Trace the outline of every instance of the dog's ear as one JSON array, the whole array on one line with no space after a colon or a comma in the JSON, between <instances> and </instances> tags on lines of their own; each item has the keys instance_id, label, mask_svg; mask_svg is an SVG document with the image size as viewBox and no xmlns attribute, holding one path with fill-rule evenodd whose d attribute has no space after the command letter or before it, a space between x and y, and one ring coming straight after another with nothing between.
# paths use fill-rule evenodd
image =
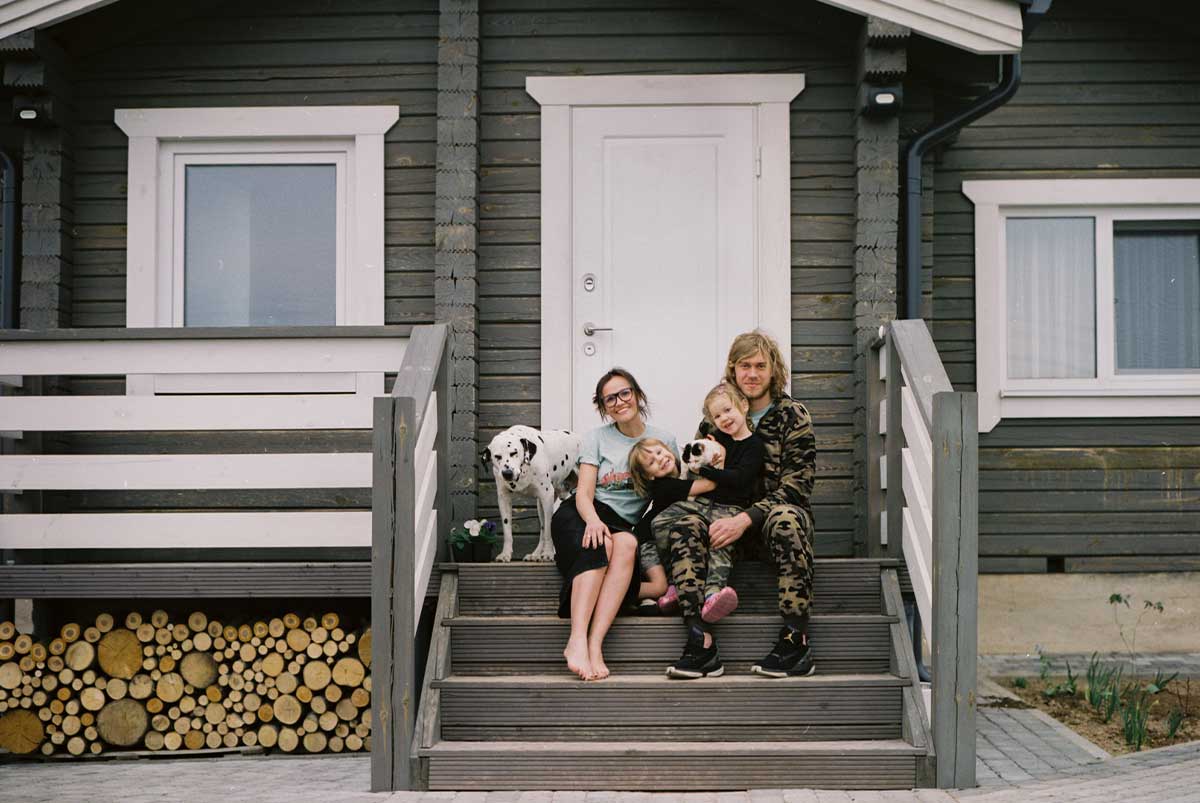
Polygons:
<instances>
[{"instance_id":1,"label":"dog's ear","mask_svg":"<svg viewBox=\"0 0 1200 803\"><path fill-rule=\"evenodd\" d=\"M692 453L693 449L693 444L689 442L690 443L685 444L682 457L683 462L688 462L691 458Z\"/></svg>"},{"instance_id":2,"label":"dog's ear","mask_svg":"<svg viewBox=\"0 0 1200 803\"><path fill-rule=\"evenodd\" d=\"M482 451L480 456L481 462L484 468L491 468L492 456L489 448L485 447Z\"/></svg>"},{"instance_id":3,"label":"dog's ear","mask_svg":"<svg viewBox=\"0 0 1200 803\"><path fill-rule=\"evenodd\" d=\"M523 438L521 440L525 453L525 460L528 461L532 459L537 453L537 445L527 439Z\"/></svg>"}]
</instances>

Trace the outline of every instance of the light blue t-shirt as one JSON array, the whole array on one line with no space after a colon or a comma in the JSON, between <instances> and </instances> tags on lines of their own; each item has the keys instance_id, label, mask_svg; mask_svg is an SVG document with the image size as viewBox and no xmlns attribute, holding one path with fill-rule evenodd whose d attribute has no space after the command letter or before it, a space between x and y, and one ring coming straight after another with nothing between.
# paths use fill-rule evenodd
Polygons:
<instances>
[{"instance_id":1,"label":"light blue t-shirt","mask_svg":"<svg viewBox=\"0 0 1200 803\"><path fill-rule=\"evenodd\" d=\"M750 428L753 430L757 428L762 419L767 413L773 409L774 405L774 401L773 401L761 410L761 411L749 413L747 417L750 423Z\"/></svg>"},{"instance_id":2,"label":"light blue t-shirt","mask_svg":"<svg viewBox=\"0 0 1200 803\"><path fill-rule=\"evenodd\" d=\"M631 449L641 438L656 438L665 442L678 459L679 451L675 438L666 431L647 424L644 434L638 438L630 438L619 431L614 422L589 431L584 438L578 463L594 465L598 468L595 498L609 506L622 518L631 524L638 521L648 504L648 500L636 494L629 468L628 457Z\"/></svg>"}]
</instances>

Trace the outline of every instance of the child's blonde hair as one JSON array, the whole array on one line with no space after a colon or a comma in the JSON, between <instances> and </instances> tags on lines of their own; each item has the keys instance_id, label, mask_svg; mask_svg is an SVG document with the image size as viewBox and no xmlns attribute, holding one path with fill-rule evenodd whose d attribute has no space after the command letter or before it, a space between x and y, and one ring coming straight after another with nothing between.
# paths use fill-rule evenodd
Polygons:
<instances>
[{"instance_id":1,"label":"child's blonde hair","mask_svg":"<svg viewBox=\"0 0 1200 803\"><path fill-rule=\"evenodd\" d=\"M714 423L709 412L709 406L712 400L723 397L728 399L732 405L737 407L744 412L749 409L749 401L739 388L733 382L723 381L708 392L704 399L702 412L704 419L710 423Z\"/></svg>"},{"instance_id":2,"label":"child's blonde hair","mask_svg":"<svg viewBox=\"0 0 1200 803\"><path fill-rule=\"evenodd\" d=\"M633 445L628 457L629 468L635 491L639 497L650 498L650 486L654 479L648 473L640 458L641 455L648 455L651 448L655 446L660 446L672 454L676 462L676 466L678 470L678 458L666 443L656 438L642 438Z\"/></svg>"}]
</instances>

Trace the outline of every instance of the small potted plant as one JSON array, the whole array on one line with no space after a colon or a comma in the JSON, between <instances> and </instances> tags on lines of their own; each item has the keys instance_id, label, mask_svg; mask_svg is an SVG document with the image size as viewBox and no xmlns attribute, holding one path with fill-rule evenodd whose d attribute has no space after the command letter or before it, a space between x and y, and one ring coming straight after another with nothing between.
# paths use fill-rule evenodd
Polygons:
<instances>
[{"instance_id":1,"label":"small potted plant","mask_svg":"<svg viewBox=\"0 0 1200 803\"><path fill-rule=\"evenodd\" d=\"M487 520L467 520L462 526L451 529L448 539L453 559L456 562L489 562L492 558L493 548L497 541L495 524Z\"/></svg>"}]
</instances>

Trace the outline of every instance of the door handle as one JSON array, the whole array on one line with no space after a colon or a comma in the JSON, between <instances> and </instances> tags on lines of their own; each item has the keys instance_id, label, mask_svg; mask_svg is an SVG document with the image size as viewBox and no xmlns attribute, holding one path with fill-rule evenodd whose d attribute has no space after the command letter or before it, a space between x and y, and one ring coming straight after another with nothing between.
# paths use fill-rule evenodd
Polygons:
<instances>
[{"instance_id":1,"label":"door handle","mask_svg":"<svg viewBox=\"0 0 1200 803\"><path fill-rule=\"evenodd\" d=\"M599 327L590 322L585 322L583 325L583 335L590 337L596 332L601 331L613 331L613 327Z\"/></svg>"}]
</instances>

